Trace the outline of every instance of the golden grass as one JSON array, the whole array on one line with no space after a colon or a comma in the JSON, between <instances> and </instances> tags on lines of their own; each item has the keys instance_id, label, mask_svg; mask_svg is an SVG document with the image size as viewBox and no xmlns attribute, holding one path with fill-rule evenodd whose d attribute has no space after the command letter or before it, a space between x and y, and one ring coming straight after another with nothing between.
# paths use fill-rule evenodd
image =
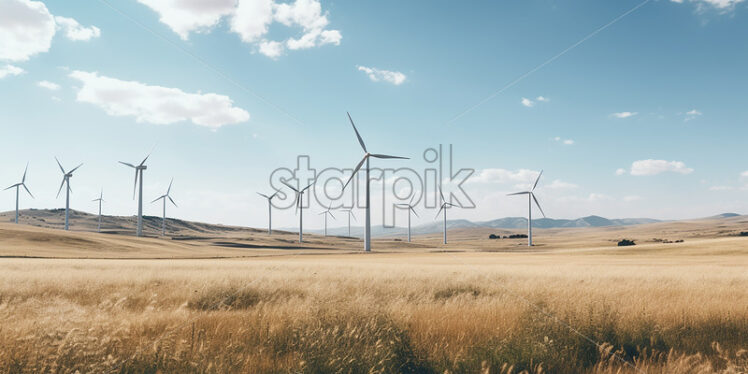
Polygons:
<instances>
[{"instance_id":1,"label":"golden grass","mask_svg":"<svg viewBox=\"0 0 748 374\"><path fill-rule=\"evenodd\" d=\"M276 372L339 373L520 373L744 373L748 368L748 241L718 239L680 254L671 251L590 253L420 253L305 256L212 260L92 260L0 259L0 373L52 372L67 373L179 373ZM596 347L582 335L602 344Z\"/></svg>"}]
</instances>

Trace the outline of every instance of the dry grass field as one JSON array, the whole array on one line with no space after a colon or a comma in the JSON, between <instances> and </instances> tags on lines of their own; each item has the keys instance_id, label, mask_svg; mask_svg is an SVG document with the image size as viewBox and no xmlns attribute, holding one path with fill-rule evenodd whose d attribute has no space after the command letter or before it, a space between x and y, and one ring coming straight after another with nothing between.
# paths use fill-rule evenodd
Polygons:
<instances>
[{"instance_id":1,"label":"dry grass field","mask_svg":"<svg viewBox=\"0 0 748 374\"><path fill-rule=\"evenodd\" d=\"M746 216L729 219L666 223L622 228L537 230L538 246L529 251L517 240L488 241L486 233L455 232L449 246L441 246L436 235L421 237L411 246L390 239L374 241L375 254L356 253L361 243L353 239L310 237L310 243L298 248L289 232L270 237L260 232L206 233L182 240L138 239L115 234L70 232L20 225L0 224L0 308L0 373L287 373L521 373L747 373L748 364L748 238L734 236L735 231L746 231ZM612 239L636 238L638 246L617 248ZM684 243L663 243L653 239L685 239Z\"/></svg>"}]
</instances>

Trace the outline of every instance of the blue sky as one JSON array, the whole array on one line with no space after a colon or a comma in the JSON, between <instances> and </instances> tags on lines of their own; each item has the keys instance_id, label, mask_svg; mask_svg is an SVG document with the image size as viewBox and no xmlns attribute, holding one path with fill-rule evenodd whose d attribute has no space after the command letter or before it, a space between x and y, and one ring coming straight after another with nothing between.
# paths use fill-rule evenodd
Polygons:
<instances>
[{"instance_id":1,"label":"blue sky","mask_svg":"<svg viewBox=\"0 0 748 374\"><path fill-rule=\"evenodd\" d=\"M95 195L104 187L106 214L133 215L132 171L116 161L137 162L153 149L145 176L145 198L149 201L162 194L173 176L173 195L180 207L168 209L170 217L262 227L266 222L266 204L255 192L269 192L268 178L275 168L295 168L297 154L310 155L312 168L353 168L362 155L345 114L349 110L371 151L413 157L411 161L376 160L371 166L425 168L422 153L429 147L454 144L454 167L476 169L463 187L477 206L473 209L453 209L449 217L477 220L526 215L525 201L504 196L530 183L538 170L546 170L536 192L548 217L571 218L593 214L611 217L694 218L728 211L747 212L748 172L746 95L748 51L741 36L748 34L748 5L737 0L629 1L562 1L481 2L466 6L457 2L366 2L223 0L198 4L181 0L100 1L88 2L0 0L0 120L5 148L0 178L7 186L19 182L26 161L30 162L27 184L37 199L22 198L22 207L63 207L64 199L54 199L61 176L53 158L57 155L66 167L85 163L72 180L72 208L93 212ZM292 210L275 213L277 228L297 224ZM305 224L316 228L323 224L316 202ZM13 210L13 194L8 190L0 200L1 210ZM431 221L436 211L422 206L421 222ZM160 205L147 203L146 214L160 215ZM559 57L550 59L581 40L585 40ZM530 71L528 75L510 87L505 86ZM375 223L381 216L381 209L374 209Z\"/></svg>"}]
</instances>

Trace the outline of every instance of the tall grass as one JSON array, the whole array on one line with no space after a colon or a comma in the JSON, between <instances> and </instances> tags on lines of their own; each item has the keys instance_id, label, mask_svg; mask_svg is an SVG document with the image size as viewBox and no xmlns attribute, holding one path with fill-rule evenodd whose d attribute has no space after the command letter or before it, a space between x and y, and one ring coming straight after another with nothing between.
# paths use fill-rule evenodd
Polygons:
<instances>
[{"instance_id":1,"label":"tall grass","mask_svg":"<svg viewBox=\"0 0 748 374\"><path fill-rule=\"evenodd\" d=\"M235 372L262 373L612 373L745 373L748 367L748 277L743 266L730 266L731 261L703 263L691 259L647 260L574 256L515 258L489 254L465 258L469 265L441 253L432 259L402 261L399 257L354 256L350 258L317 257L257 260L145 261L2 259L0 278L0 373L224 373Z\"/></svg>"}]
</instances>

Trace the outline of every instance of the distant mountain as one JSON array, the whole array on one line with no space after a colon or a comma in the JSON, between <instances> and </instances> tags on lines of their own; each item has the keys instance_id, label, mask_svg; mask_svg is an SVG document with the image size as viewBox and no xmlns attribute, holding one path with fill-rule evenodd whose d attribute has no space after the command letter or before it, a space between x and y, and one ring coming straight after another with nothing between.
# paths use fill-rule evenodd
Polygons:
<instances>
[{"instance_id":1,"label":"distant mountain","mask_svg":"<svg viewBox=\"0 0 748 374\"><path fill-rule=\"evenodd\" d=\"M661 222L660 220L644 218L609 219L594 215L571 220L543 218L533 219L533 228L572 228L618 226L625 226ZM446 221L448 229L480 228L511 229L523 229L527 227L527 218L521 217L506 217L489 221L475 222L463 219ZM441 219L433 222L412 227L412 234L429 234L441 232L443 228ZM372 226L372 236L376 237L400 235L407 235L407 227L386 228L381 226ZM328 235L347 236L348 232L347 228L336 227L328 229ZM351 227L351 236L358 237L363 237L363 227ZM310 230L314 233L322 233L324 230Z\"/></svg>"},{"instance_id":2,"label":"distant mountain","mask_svg":"<svg viewBox=\"0 0 748 374\"><path fill-rule=\"evenodd\" d=\"M707 217L707 219L717 219L730 218L740 216L740 214L734 213L721 213L723 214L714 215L716 216Z\"/></svg>"}]
</instances>

